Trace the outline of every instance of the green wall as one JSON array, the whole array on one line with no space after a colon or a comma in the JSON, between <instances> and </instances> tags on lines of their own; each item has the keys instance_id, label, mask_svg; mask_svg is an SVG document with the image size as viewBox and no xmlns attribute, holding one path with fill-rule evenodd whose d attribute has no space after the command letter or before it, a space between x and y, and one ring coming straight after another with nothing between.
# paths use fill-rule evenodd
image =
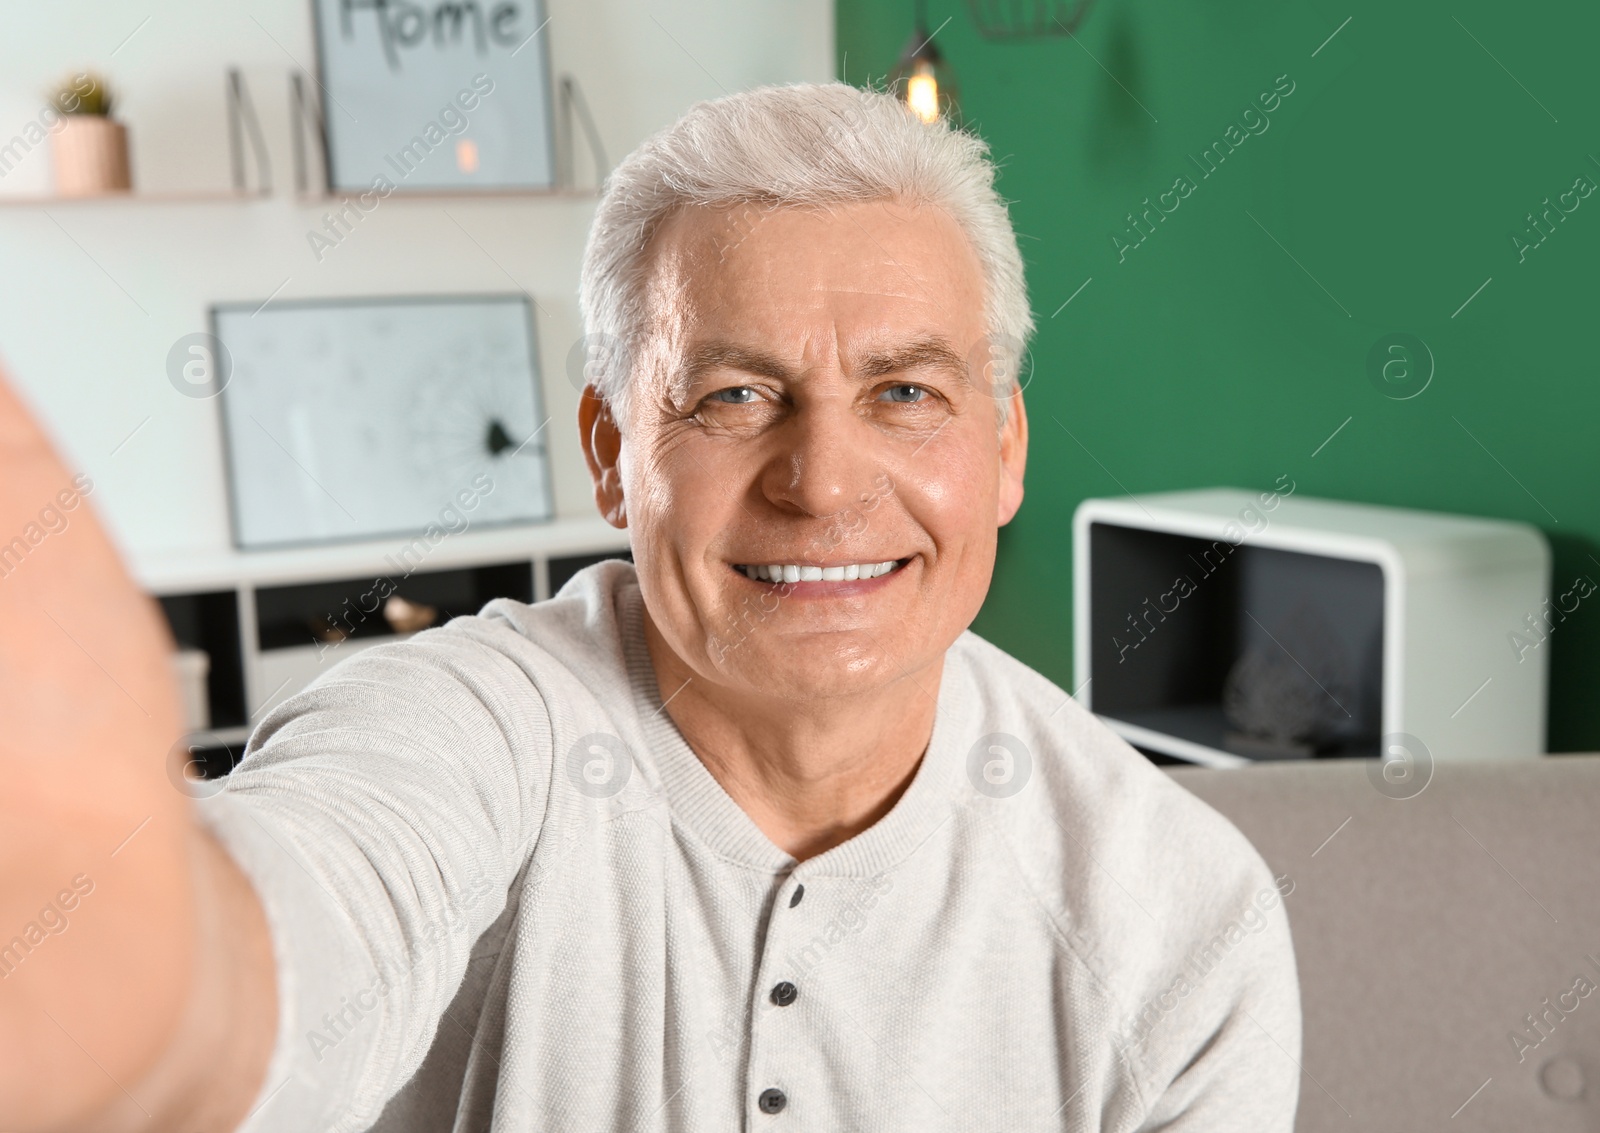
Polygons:
<instances>
[{"instance_id":1,"label":"green wall","mask_svg":"<svg viewBox=\"0 0 1600 1133\"><path fill-rule=\"evenodd\" d=\"M1038 331L1028 400L1033 435L1026 504L1003 536L994 589L974 629L1071 689L1070 514L1081 498L1218 485L1267 488L1287 474L1300 494L1522 520L1539 526L1553 542L1557 594L1583 573L1600 580L1595 307L1600 194L1557 200L1581 175L1600 185L1600 122L1594 84L1600 13L1595 7L1408 4L1159 3L1101 0L1073 39L996 42L981 37L967 5L929 0L929 27L956 70L965 121L991 144L1021 240ZM1600 750L1600 595L1593 596L1551 634L1550 750ZM910 0L839 0L837 17L840 76L861 86L888 73L911 28ZM1420 337L1435 358L1432 383L1411 399L1388 397L1369 380L1368 355L1377 340L1398 331ZM1283 75L1295 89L1208 178L1191 162ZM1137 249L1119 254L1114 237L1131 244L1127 219L1183 176L1195 185ZM1517 250L1546 199L1572 210L1533 251Z\"/></svg>"}]
</instances>

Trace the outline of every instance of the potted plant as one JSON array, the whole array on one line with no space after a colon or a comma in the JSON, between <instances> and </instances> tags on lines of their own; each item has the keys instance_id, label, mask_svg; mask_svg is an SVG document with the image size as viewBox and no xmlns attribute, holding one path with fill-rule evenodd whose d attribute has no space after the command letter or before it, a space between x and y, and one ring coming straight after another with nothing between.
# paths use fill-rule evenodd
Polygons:
<instances>
[{"instance_id":1,"label":"potted plant","mask_svg":"<svg viewBox=\"0 0 1600 1133\"><path fill-rule=\"evenodd\" d=\"M111 117L114 99L103 78L90 72L80 72L70 77L51 94L51 101L64 116L53 133L52 153L57 193L63 196L80 197L127 191L131 188L127 128Z\"/></svg>"}]
</instances>

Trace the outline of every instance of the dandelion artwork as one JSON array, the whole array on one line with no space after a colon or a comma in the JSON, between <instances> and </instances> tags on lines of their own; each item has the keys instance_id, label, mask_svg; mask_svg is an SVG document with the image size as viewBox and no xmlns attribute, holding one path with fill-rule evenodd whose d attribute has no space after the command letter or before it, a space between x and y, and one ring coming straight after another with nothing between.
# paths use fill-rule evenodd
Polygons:
<instances>
[{"instance_id":1,"label":"dandelion artwork","mask_svg":"<svg viewBox=\"0 0 1600 1133\"><path fill-rule=\"evenodd\" d=\"M235 541L242 549L421 533L471 504L473 526L544 521L553 515L533 325L527 299L521 295L458 298L345 300L218 307L214 312L216 334L231 358L231 372L220 396L233 500Z\"/></svg>"}]
</instances>

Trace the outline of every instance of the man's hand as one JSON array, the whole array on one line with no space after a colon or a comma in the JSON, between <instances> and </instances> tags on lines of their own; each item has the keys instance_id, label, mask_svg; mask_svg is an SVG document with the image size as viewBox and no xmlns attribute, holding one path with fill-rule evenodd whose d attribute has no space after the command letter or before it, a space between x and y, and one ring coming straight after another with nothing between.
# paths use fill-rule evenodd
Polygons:
<instances>
[{"instance_id":1,"label":"man's hand","mask_svg":"<svg viewBox=\"0 0 1600 1133\"><path fill-rule=\"evenodd\" d=\"M133 584L87 502L93 483L69 472L0 373L0 1109L7 1130L228 1130L239 1124L262 1081L277 1023L271 945L259 903L245 878L192 817L189 799L167 779L164 760L184 730L168 657L173 647L157 606Z\"/></svg>"}]
</instances>

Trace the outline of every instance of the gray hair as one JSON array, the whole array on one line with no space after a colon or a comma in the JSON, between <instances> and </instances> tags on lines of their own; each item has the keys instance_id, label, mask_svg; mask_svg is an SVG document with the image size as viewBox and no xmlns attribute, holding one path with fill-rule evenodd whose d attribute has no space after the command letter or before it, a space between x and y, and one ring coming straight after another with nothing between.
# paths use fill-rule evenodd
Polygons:
<instances>
[{"instance_id":1,"label":"gray hair","mask_svg":"<svg viewBox=\"0 0 1600 1133\"><path fill-rule=\"evenodd\" d=\"M806 207L894 198L943 208L968 237L983 271L988 339L979 360L1004 419L1026 344L1033 331L1022 261L1006 205L994 188L995 173L985 141L944 123L924 124L892 95L836 83L762 87L694 105L676 122L647 139L608 176L586 246L579 289L588 359L584 374L623 422L629 419L631 375L649 328L650 240L669 217L686 207Z\"/></svg>"}]
</instances>

